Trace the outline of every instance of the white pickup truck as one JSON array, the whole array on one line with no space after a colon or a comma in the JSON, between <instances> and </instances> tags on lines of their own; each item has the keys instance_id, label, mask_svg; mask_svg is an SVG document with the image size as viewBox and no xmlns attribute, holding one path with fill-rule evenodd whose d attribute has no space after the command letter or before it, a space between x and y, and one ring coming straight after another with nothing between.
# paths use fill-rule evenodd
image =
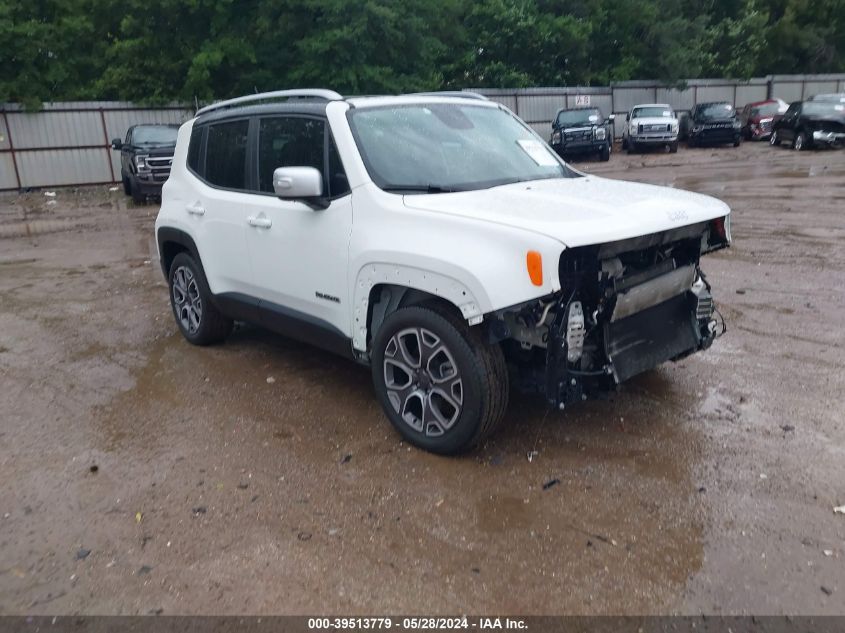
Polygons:
<instances>
[{"instance_id":1,"label":"white pickup truck","mask_svg":"<svg viewBox=\"0 0 845 633\"><path fill-rule=\"evenodd\" d=\"M175 322L188 342L203 345L221 342L230 334L234 320L248 321L344 355L370 367L376 395L392 425L411 443L439 454L463 451L487 437L504 418L510 385L537 392L556 408L578 402L658 365L707 348L718 334L710 287L700 267L701 255L730 245L730 209L720 200L688 192L585 175L568 166L531 128L503 106L471 93L346 98L328 90L293 90L244 97L206 107L181 127L155 230L162 270L168 281Z\"/></svg>"},{"instance_id":2,"label":"white pickup truck","mask_svg":"<svg viewBox=\"0 0 845 633\"><path fill-rule=\"evenodd\" d=\"M647 147L661 146L669 149L671 153L676 153L678 148L679 121L672 107L667 104L641 104L633 107L626 115L626 122L622 137L622 147L630 153L634 153Z\"/></svg>"}]
</instances>

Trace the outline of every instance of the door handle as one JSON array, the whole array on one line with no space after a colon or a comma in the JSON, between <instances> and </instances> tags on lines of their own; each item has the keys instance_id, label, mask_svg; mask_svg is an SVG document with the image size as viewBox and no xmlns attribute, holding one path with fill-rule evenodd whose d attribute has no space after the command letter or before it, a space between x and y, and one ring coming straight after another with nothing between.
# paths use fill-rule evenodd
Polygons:
<instances>
[{"instance_id":1,"label":"door handle","mask_svg":"<svg viewBox=\"0 0 845 633\"><path fill-rule=\"evenodd\" d=\"M203 206L199 203L193 203L195 204L190 204L186 206L186 210L189 214L201 216L205 214L205 210Z\"/></svg>"},{"instance_id":2,"label":"door handle","mask_svg":"<svg viewBox=\"0 0 845 633\"><path fill-rule=\"evenodd\" d=\"M264 217L248 216L248 222L250 226L261 228L270 228L272 225L272 221L268 218Z\"/></svg>"}]
</instances>

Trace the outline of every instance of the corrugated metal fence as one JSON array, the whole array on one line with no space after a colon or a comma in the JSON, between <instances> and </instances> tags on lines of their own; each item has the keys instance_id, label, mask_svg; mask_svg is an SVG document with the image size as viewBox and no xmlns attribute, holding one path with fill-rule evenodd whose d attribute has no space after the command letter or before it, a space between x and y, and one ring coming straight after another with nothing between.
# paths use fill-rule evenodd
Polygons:
<instances>
[{"instance_id":1,"label":"corrugated metal fence","mask_svg":"<svg viewBox=\"0 0 845 633\"><path fill-rule=\"evenodd\" d=\"M719 79L701 79L687 80L685 89L681 90L653 81L630 81L613 83L608 87L529 88L523 89L473 89L511 109L546 139L551 133L551 122L559 108L589 104L600 108L604 114L622 115L615 122L617 136L621 135L625 114L638 103L668 103L678 111L691 110L696 103L716 101L727 101L742 109L745 104L770 98L780 98L787 102L806 99L816 94L841 92L845 91L845 74L826 75L777 75L743 81Z\"/></svg>"},{"instance_id":2,"label":"corrugated metal fence","mask_svg":"<svg viewBox=\"0 0 845 633\"><path fill-rule=\"evenodd\" d=\"M124 138L129 126L141 123L180 123L193 116L193 110L177 105L155 108L146 108L123 102L73 102L45 104L41 111L29 113L13 103L0 106L0 190L10 190L34 187L114 183L120 180L120 155L109 147L112 138Z\"/></svg>"},{"instance_id":3,"label":"corrugated metal fence","mask_svg":"<svg viewBox=\"0 0 845 633\"><path fill-rule=\"evenodd\" d=\"M75 102L46 104L40 112L27 112L15 104L0 105L0 191L38 187L112 183L120 180L119 152L110 150L110 139L124 138L129 125L144 123L180 123L193 116L193 108L179 105L155 108L147 108L124 102ZM632 81L615 83L608 87L579 87L475 90L507 106L530 124L545 138L550 135L550 123L558 109L583 104L587 99L605 113L625 114L635 104L648 102L669 103L677 110L689 110L697 103L711 101L729 101L739 108L750 102L777 97L789 102L808 98L814 94L845 91L845 74L776 76L740 81L718 79L688 80L684 91L653 81ZM616 120L616 134L620 136L625 116Z\"/></svg>"}]
</instances>

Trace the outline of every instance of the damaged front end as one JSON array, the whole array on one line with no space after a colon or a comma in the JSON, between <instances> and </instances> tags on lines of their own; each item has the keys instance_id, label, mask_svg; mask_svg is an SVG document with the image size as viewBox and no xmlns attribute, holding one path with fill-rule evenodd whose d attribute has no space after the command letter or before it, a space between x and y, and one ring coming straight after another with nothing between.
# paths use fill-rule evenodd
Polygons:
<instances>
[{"instance_id":1,"label":"damaged front end","mask_svg":"<svg viewBox=\"0 0 845 633\"><path fill-rule=\"evenodd\" d=\"M497 312L490 324L491 337L501 342L522 389L543 392L552 405L561 408L568 404L614 388L621 382L670 360L676 360L709 347L725 330L724 322L715 307L710 287L699 265L700 255L726 247L730 242L729 215L714 220L616 242L568 249L562 253L559 264L561 291L552 296Z\"/></svg>"}]
</instances>

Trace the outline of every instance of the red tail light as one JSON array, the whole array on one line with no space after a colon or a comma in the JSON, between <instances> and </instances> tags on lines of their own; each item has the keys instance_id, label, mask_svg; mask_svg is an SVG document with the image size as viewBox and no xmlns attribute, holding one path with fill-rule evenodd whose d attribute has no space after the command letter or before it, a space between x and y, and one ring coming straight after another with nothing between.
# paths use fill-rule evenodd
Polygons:
<instances>
[{"instance_id":1,"label":"red tail light","mask_svg":"<svg viewBox=\"0 0 845 633\"><path fill-rule=\"evenodd\" d=\"M725 224L725 218L721 217L715 219L711 221L711 235L718 237L722 241L727 241L727 234Z\"/></svg>"}]
</instances>

